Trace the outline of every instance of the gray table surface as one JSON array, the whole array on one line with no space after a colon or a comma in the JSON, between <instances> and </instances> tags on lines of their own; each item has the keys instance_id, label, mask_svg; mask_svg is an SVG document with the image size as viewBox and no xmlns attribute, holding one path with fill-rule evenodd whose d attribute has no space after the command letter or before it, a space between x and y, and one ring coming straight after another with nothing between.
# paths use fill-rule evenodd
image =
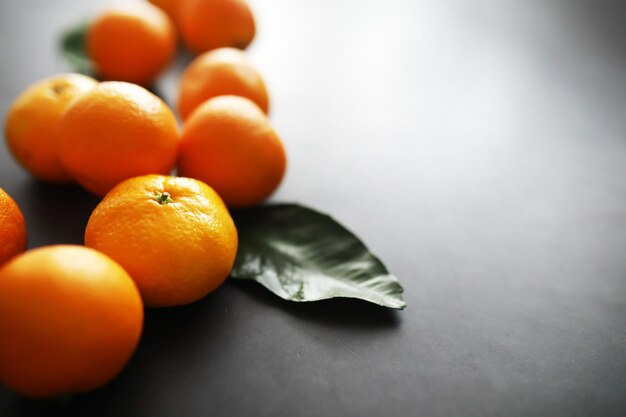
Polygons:
<instances>
[{"instance_id":1,"label":"gray table surface","mask_svg":"<svg viewBox=\"0 0 626 417\"><path fill-rule=\"evenodd\" d=\"M626 416L626 2L451 1L383 0L257 0L252 3L258 19L259 33L249 53L268 83L272 101L271 119L289 149L289 174L272 201L299 202L330 213L362 238L404 284L408 309L398 313L356 301L342 300L302 305L281 301L254 283L229 282L205 299L188 307L147 311L143 340L131 362L119 377L103 389L62 401L27 401L0 387L0 416L45 415L52 412L81 416L403 416ZM67 69L56 49L59 33L94 13L104 2L4 0L0 4L0 115L5 115L12 100L29 83ZM75 187L54 187L35 182L13 162L3 144L0 148L0 184L22 207L29 228L30 248L55 243L81 243L84 224L97 200ZM180 61L156 85L168 102L173 103Z\"/></svg>"}]
</instances>

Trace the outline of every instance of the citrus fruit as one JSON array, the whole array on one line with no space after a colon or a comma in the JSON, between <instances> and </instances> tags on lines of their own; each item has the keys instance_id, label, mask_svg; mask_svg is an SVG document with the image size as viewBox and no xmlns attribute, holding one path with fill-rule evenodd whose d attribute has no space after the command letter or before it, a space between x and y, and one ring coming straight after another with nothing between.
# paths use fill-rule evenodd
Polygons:
<instances>
[{"instance_id":1,"label":"citrus fruit","mask_svg":"<svg viewBox=\"0 0 626 417\"><path fill-rule=\"evenodd\" d=\"M167 66L174 56L176 45L176 39L175 28L170 18L159 8L149 3L133 2L125 4L120 4L103 11L89 26L87 33L87 49L90 57L96 65L98 74L105 79L126 81L144 85L150 85L158 74Z\"/></svg>"},{"instance_id":2,"label":"citrus fruit","mask_svg":"<svg viewBox=\"0 0 626 417\"><path fill-rule=\"evenodd\" d=\"M156 307L172 306L190 303L203 297L221 285L230 272L235 258L238 240L236 228L226 207L216 192L204 183L193 179L155 175L148 175L126 180L115 187L94 210L88 222L85 233L85 244L108 255L122 265L129 273L137 285L146 305Z\"/></svg>"},{"instance_id":3,"label":"citrus fruit","mask_svg":"<svg viewBox=\"0 0 626 417\"><path fill-rule=\"evenodd\" d=\"M26 249L27 240L27 236L24 218L18 206L12 198L0 187L0 265L1 265L16 255Z\"/></svg>"},{"instance_id":4,"label":"citrus fruit","mask_svg":"<svg viewBox=\"0 0 626 417\"><path fill-rule=\"evenodd\" d=\"M31 250L13 259L0 269L0 380L19 393L31 397L47 397L91 390L104 385L119 373L134 352L139 340L143 323L143 308L139 292L127 273L116 263L106 256L94 250L80 246L58 245Z\"/></svg>"},{"instance_id":5,"label":"citrus fruit","mask_svg":"<svg viewBox=\"0 0 626 417\"><path fill-rule=\"evenodd\" d=\"M177 11L179 6L180 0L149 0L152 4L158 7L166 13L175 24L177 20Z\"/></svg>"},{"instance_id":6,"label":"citrus fruit","mask_svg":"<svg viewBox=\"0 0 626 417\"><path fill-rule=\"evenodd\" d=\"M145 174L166 174L170 172L175 162L178 143L178 129L176 119L171 111L163 101L142 87L124 82L104 82L79 97L69 106L60 122L60 132L61 138L59 154L63 164L72 177L85 188L98 195L103 195L124 179Z\"/></svg>"},{"instance_id":7,"label":"citrus fruit","mask_svg":"<svg viewBox=\"0 0 626 417\"><path fill-rule=\"evenodd\" d=\"M183 127L179 152L179 175L195 178L205 182L216 190L228 206L236 207L249 206L259 203L270 195L280 184L286 168L286 156L283 144L270 124L266 116L256 104L246 98L235 96L221 96L206 101L193 112Z\"/></svg>"},{"instance_id":8,"label":"citrus fruit","mask_svg":"<svg viewBox=\"0 0 626 417\"><path fill-rule=\"evenodd\" d=\"M247 2L243 0L185 0L180 2L177 12L178 23L184 41L187 47L197 54L220 47L233 47L244 49L251 43L255 34L255 24L253 15Z\"/></svg>"},{"instance_id":9,"label":"citrus fruit","mask_svg":"<svg viewBox=\"0 0 626 417\"><path fill-rule=\"evenodd\" d=\"M70 182L70 177L63 167L59 160L57 150L59 141L58 128L60 119L67 106L73 99L97 85L97 81L89 77L78 74L61 74L40 81L30 86L17 97L9 109L5 125L5 135L8 147L17 161L34 176L42 180L52 182Z\"/></svg>"},{"instance_id":10,"label":"citrus fruit","mask_svg":"<svg viewBox=\"0 0 626 417\"><path fill-rule=\"evenodd\" d=\"M264 83L261 77L242 51L232 48L221 48L216 50L202 54L194 59L182 74L179 85L178 107L180 115L184 119L198 106L206 100L213 97L223 95L236 95L245 97L253 101L266 113L268 112L269 102L268 94Z\"/></svg>"}]
</instances>

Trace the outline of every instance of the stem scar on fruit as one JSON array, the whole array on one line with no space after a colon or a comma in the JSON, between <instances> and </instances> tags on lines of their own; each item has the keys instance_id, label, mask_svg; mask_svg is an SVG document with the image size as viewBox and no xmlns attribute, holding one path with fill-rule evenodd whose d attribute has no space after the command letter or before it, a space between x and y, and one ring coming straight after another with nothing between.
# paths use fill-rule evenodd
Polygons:
<instances>
[{"instance_id":1,"label":"stem scar on fruit","mask_svg":"<svg viewBox=\"0 0 626 417\"><path fill-rule=\"evenodd\" d=\"M67 83L61 82L59 82L52 85L51 88L55 95L62 95L64 92L69 86Z\"/></svg>"},{"instance_id":2,"label":"stem scar on fruit","mask_svg":"<svg viewBox=\"0 0 626 417\"><path fill-rule=\"evenodd\" d=\"M155 201L162 205L174 202L174 201L171 197L170 193L166 192L161 193L157 192L155 197Z\"/></svg>"}]
</instances>

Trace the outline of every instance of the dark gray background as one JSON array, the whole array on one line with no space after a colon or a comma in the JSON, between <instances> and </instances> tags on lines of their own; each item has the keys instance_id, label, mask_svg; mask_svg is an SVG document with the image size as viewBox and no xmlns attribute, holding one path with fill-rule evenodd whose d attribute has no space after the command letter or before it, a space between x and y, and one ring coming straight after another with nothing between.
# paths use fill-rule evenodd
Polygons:
<instances>
[{"instance_id":1,"label":"dark gray background","mask_svg":"<svg viewBox=\"0 0 626 417\"><path fill-rule=\"evenodd\" d=\"M29 402L0 387L0 416L37 415L53 411L82 416L246 416L368 416L391 415L464 416L626 416L626 2L347 0L254 0L259 32L249 54L267 81L272 100L271 119L289 150L289 173L273 201L296 201L330 213L360 236L404 283L408 308L400 313L349 300L300 305L281 301L256 284L230 282L202 301L183 308L147 311L144 336L136 354L122 374L106 388L64 401ZM31 82L66 69L57 52L57 39L62 30L92 14L102 2L3 0L0 4L0 113L4 115L15 96ZM43 186L18 169L2 145L0 149L0 185L22 206L29 229L30 247L63 242L81 243L83 228L96 199L75 188ZM178 67L166 74L157 88L173 103Z\"/></svg>"}]
</instances>

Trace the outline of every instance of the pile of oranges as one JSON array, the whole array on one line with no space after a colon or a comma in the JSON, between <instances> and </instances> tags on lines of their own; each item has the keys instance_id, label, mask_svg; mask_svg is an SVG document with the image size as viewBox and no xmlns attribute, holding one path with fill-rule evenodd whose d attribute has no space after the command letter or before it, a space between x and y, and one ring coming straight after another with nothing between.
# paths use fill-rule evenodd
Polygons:
<instances>
[{"instance_id":1,"label":"pile of oranges","mask_svg":"<svg viewBox=\"0 0 626 417\"><path fill-rule=\"evenodd\" d=\"M218 288L230 273L237 252L238 234L228 208L253 206L265 200L279 185L285 173L286 156L283 144L268 120L269 96L263 80L243 51L255 37L254 16L245 0L156 0L130 3L105 10L91 21L87 34L87 48L101 82L81 74L60 74L31 85L16 98L5 120L5 138L12 156L36 178L49 183L74 182L102 198L85 228L85 246L57 245L26 251L26 224L17 204L0 188L0 380L16 391L29 397L46 397L85 391L102 386L119 373L136 349L143 327L143 306L162 307L192 303ZM182 121L182 130L173 110L147 89L174 58L179 36L188 49L198 55L180 77L177 113Z\"/></svg>"}]
</instances>

